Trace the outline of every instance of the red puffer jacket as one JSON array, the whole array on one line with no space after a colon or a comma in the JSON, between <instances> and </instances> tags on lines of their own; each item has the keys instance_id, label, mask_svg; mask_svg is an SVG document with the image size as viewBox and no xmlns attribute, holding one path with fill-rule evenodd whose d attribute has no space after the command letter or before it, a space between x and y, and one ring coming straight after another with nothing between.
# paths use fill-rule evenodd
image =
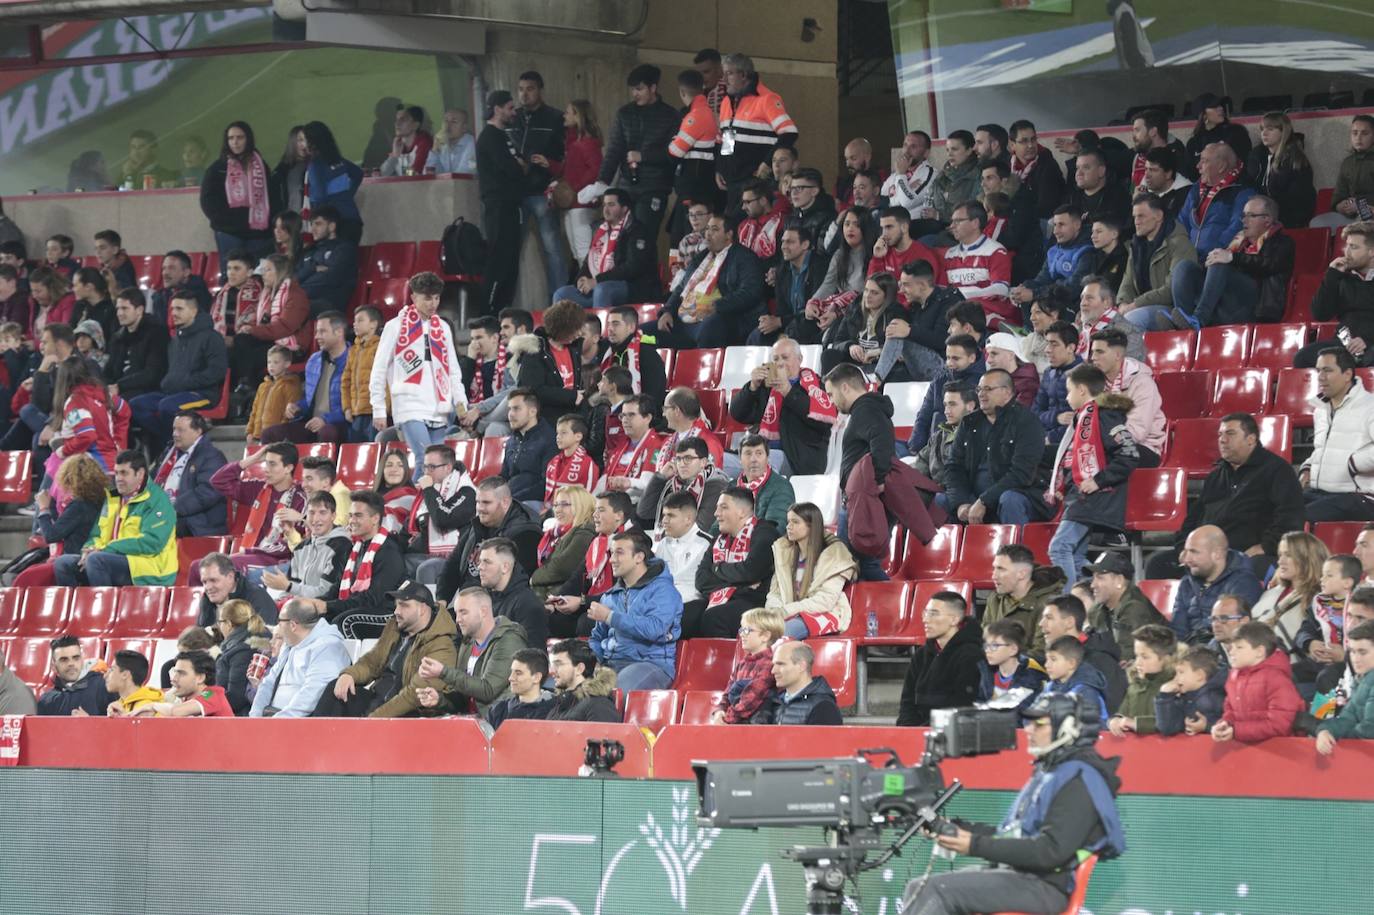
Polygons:
<instances>
[{"instance_id":1,"label":"red puffer jacket","mask_svg":"<svg viewBox=\"0 0 1374 915\"><path fill-rule=\"evenodd\" d=\"M1233 726L1235 739L1242 742L1256 742L1270 738L1291 735L1296 715L1303 709L1303 703L1293 682L1290 661L1285 653L1277 651L1258 665L1242 669L1232 669L1227 679L1223 719Z\"/></svg>"}]
</instances>

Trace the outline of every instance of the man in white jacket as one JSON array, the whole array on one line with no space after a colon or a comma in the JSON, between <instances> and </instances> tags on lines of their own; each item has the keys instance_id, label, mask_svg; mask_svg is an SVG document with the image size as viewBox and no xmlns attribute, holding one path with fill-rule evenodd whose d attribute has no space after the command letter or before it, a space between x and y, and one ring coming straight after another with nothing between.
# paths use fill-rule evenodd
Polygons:
<instances>
[{"instance_id":1,"label":"man in white jacket","mask_svg":"<svg viewBox=\"0 0 1374 915\"><path fill-rule=\"evenodd\" d=\"M368 388L375 428L382 431L394 423L411 451L415 479L421 477L424 452L428 445L442 443L454 421L454 412L465 413L467 404L457 352L449 325L437 315L444 281L432 272L421 272L409 280L410 302L384 327L374 360ZM388 422L387 400L389 389L391 414Z\"/></svg>"},{"instance_id":2,"label":"man in white jacket","mask_svg":"<svg viewBox=\"0 0 1374 915\"><path fill-rule=\"evenodd\" d=\"M352 662L345 641L337 628L320 617L307 601L293 599L286 604L280 615L279 630L284 643L281 652L258 687L249 715L253 717L309 717L327 686Z\"/></svg>"},{"instance_id":3,"label":"man in white jacket","mask_svg":"<svg viewBox=\"0 0 1374 915\"><path fill-rule=\"evenodd\" d=\"M1303 486L1307 521L1374 521L1374 501L1361 493L1374 494L1374 397L1355 376L1356 360L1344 346L1334 345L1320 351L1316 363L1318 395L1310 400L1314 419L1314 441L1312 454L1300 467L1299 479Z\"/></svg>"}]
</instances>

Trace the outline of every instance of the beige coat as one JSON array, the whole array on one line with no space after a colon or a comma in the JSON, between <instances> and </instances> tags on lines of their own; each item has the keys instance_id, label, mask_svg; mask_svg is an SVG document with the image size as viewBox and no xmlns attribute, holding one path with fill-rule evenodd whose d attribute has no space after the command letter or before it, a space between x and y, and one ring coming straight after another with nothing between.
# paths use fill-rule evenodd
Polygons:
<instances>
[{"instance_id":1,"label":"beige coat","mask_svg":"<svg viewBox=\"0 0 1374 915\"><path fill-rule=\"evenodd\" d=\"M846 584L857 578L858 566L848 547L834 535L827 534L824 547L817 561L807 594L798 596L795 592L793 573L795 568L797 547L783 535L773 543L775 571L765 605L769 608L778 608L788 618L801 613L834 613L838 618L839 633L848 627L851 616L851 608L843 589Z\"/></svg>"}]
</instances>

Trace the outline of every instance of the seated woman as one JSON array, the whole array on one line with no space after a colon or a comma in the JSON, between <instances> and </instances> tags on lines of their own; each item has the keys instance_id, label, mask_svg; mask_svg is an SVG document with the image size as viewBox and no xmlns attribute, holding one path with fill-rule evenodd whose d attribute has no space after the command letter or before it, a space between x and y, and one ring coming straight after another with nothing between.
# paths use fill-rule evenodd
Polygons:
<instances>
[{"instance_id":1,"label":"seated woman","mask_svg":"<svg viewBox=\"0 0 1374 915\"><path fill-rule=\"evenodd\" d=\"M788 509L785 536L777 539L773 545L775 572L764 607L780 609L785 618L784 632L788 638L798 639L833 634L844 631L849 625L851 609L843 588L858 577L858 566L847 545L836 536L825 530L825 520L817 505L806 502L795 504Z\"/></svg>"},{"instance_id":2,"label":"seated woman","mask_svg":"<svg viewBox=\"0 0 1374 915\"><path fill-rule=\"evenodd\" d=\"M785 329L785 333L802 345L821 344L824 335L862 293L865 283L866 271L878 233L875 220L865 218L863 211L852 208L843 212L837 220L839 239L834 242L836 249L830 259L825 277L815 294L806 304L804 312L793 319Z\"/></svg>"},{"instance_id":3,"label":"seated woman","mask_svg":"<svg viewBox=\"0 0 1374 915\"><path fill-rule=\"evenodd\" d=\"M1269 587L1257 600L1251 610L1251 618L1274 629L1284 650L1294 656L1296 638L1321 587L1322 566L1330 556L1326 545L1314 535L1300 531L1290 531L1281 537L1278 546L1275 570L1268 583ZM1294 659L1295 663L1306 659L1299 651Z\"/></svg>"},{"instance_id":4,"label":"seated woman","mask_svg":"<svg viewBox=\"0 0 1374 915\"><path fill-rule=\"evenodd\" d=\"M269 654L271 634L263 620L247 600L232 599L219 606L216 627L223 639L216 662L215 683L223 687L228 701L236 716L246 716L251 706L249 693L248 668L254 653Z\"/></svg>"},{"instance_id":5,"label":"seated woman","mask_svg":"<svg viewBox=\"0 0 1374 915\"><path fill-rule=\"evenodd\" d=\"M64 459L57 470L55 488L62 496L56 503L50 492L39 490L35 496L38 511L35 519L39 533L54 551L53 556L64 554L79 554L98 521L107 499L108 479L103 468L87 453L79 452ZM56 584L51 559L23 570L14 581L15 587L36 586L51 586Z\"/></svg>"},{"instance_id":6,"label":"seated woman","mask_svg":"<svg viewBox=\"0 0 1374 915\"><path fill-rule=\"evenodd\" d=\"M595 534L592 519L596 501L582 485L567 485L556 490L551 503L553 518L546 526L538 547L538 566L530 575L530 587L543 602L581 568Z\"/></svg>"},{"instance_id":7,"label":"seated woman","mask_svg":"<svg viewBox=\"0 0 1374 915\"><path fill-rule=\"evenodd\" d=\"M374 491L383 497L384 502L383 529L392 534L404 530L420 492L412 483L408 452L397 449L385 451L374 484Z\"/></svg>"},{"instance_id":8,"label":"seated woman","mask_svg":"<svg viewBox=\"0 0 1374 915\"><path fill-rule=\"evenodd\" d=\"M910 314L896 301L898 289L896 279L889 273L881 272L867 278L860 304L850 306L843 316L829 328L825 336L825 346L821 358L822 376L838 365L850 362L861 367L876 366L885 340L888 323L896 319L907 320Z\"/></svg>"}]
</instances>

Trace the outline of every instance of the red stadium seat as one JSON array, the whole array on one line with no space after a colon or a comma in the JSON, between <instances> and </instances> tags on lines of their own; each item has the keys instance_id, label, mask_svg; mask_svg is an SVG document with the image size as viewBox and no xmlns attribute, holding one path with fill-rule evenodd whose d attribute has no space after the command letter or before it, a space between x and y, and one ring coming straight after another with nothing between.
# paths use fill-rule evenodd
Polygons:
<instances>
[{"instance_id":1,"label":"red stadium seat","mask_svg":"<svg viewBox=\"0 0 1374 915\"><path fill-rule=\"evenodd\" d=\"M414 272L432 272L444 276L441 253L441 240L428 240L417 243L415 261L413 266Z\"/></svg>"},{"instance_id":2,"label":"red stadium seat","mask_svg":"<svg viewBox=\"0 0 1374 915\"><path fill-rule=\"evenodd\" d=\"M146 289L160 289L162 284L161 271L162 255L129 255L128 259L135 275L137 286Z\"/></svg>"},{"instance_id":3,"label":"red stadium seat","mask_svg":"<svg viewBox=\"0 0 1374 915\"><path fill-rule=\"evenodd\" d=\"M138 652L151 661L156 647L157 639L145 638L113 638L106 640L103 644L103 657L107 664L112 663L115 656L120 650L130 650Z\"/></svg>"},{"instance_id":4,"label":"red stadium seat","mask_svg":"<svg viewBox=\"0 0 1374 915\"><path fill-rule=\"evenodd\" d=\"M1312 525L1312 533L1326 545L1331 554L1346 553L1353 553L1356 539L1366 526L1366 522L1360 521L1354 522L1319 522Z\"/></svg>"},{"instance_id":5,"label":"red stadium seat","mask_svg":"<svg viewBox=\"0 0 1374 915\"><path fill-rule=\"evenodd\" d=\"M907 580L935 580L952 577L960 552L962 528L956 525L945 525L939 529L929 544L922 544L913 532L907 534L903 559L898 577Z\"/></svg>"},{"instance_id":6,"label":"red stadium seat","mask_svg":"<svg viewBox=\"0 0 1374 915\"><path fill-rule=\"evenodd\" d=\"M177 538L178 558L177 584L186 584L189 579L191 565L211 552L223 552L229 549L231 541L230 537L209 536L211 537L197 537ZM241 513L246 517L246 511Z\"/></svg>"},{"instance_id":7,"label":"red stadium seat","mask_svg":"<svg viewBox=\"0 0 1374 915\"><path fill-rule=\"evenodd\" d=\"M230 381L227 374L218 400L213 406L197 408L195 411L207 420L211 421L227 419L230 397Z\"/></svg>"},{"instance_id":8,"label":"red stadium seat","mask_svg":"<svg viewBox=\"0 0 1374 915\"><path fill-rule=\"evenodd\" d=\"M376 306L382 311L384 320L389 320L397 315L408 301L408 277L396 277L376 281L371 284L367 303Z\"/></svg>"},{"instance_id":9,"label":"red stadium seat","mask_svg":"<svg viewBox=\"0 0 1374 915\"><path fill-rule=\"evenodd\" d=\"M680 723L686 725L702 725L709 724L711 716L725 691L722 690L691 690L683 694Z\"/></svg>"},{"instance_id":10,"label":"red stadium seat","mask_svg":"<svg viewBox=\"0 0 1374 915\"><path fill-rule=\"evenodd\" d=\"M737 645L736 640L694 638L678 643L676 666L676 675L673 688L679 691L724 689L728 684Z\"/></svg>"},{"instance_id":11,"label":"red stadium seat","mask_svg":"<svg viewBox=\"0 0 1374 915\"><path fill-rule=\"evenodd\" d=\"M369 253L361 259L360 281L375 281L398 278L408 281L414 271L417 254L416 244L412 242L380 242L372 245Z\"/></svg>"},{"instance_id":12,"label":"red stadium seat","mask_svg":"<svg viewBox=\"0 0 1374 915\"><path fill-rule=\"evenodd\" d=\"M1132 472L1127 490L1126 524L1129 531L1178 531L1186 517L1187 507L1186 475L1182 468L1159 468L1155 469L1138 469Z\"/></svg>"},{"instance_id":13,"label":"red stadium seat","mask_svg":"<svg viewBox=\"0 0 1374 915\"><path fill-rule=\"evenodd\" d=\"M1289 417L1285 415L1269 415L1257 417L1260 432L1259 437L1260 443L1267 449L1291 462L1293 438L1292 433L1292 424Z\"/></svg>"},{"instance_id":14,"label":"red stadium seat","mask_svg":"<svg viewBox=\"0 0 1374 915\"><path fill-rule=\"evenodd\" d=\"M116 637L150 637L159 635L163 629L169 597L168 589L161 587L128 586L121 588L117 621L111 634Z\"/></svg>"},{"instance_id":15,"label":"red stadium seat","mask_svg":"<svg viewBox=\"0 0 1374 915\"><path fill-rule=\"evenodd\" d=\"M851 610L851 620L843 635L855 639L862 645L914 645L918 641L911 632L913 620L913 598L918 584L910 581L860 581L851 585L848 594ZM871 612L875 618L875 634L868 635L868 617Z\"/></svg>"},{"instance_id":16,"label":"red stadium seat","mask_svg":"<svg viewBox=\"0 0 1374 915\"><path fill-rule=\"evenodd\" d=\"M956 566L951 573L952 577L971 581L975 589L989 589L993 587L991 575L993 559L997 551L1004 546L1017 542L1017 528L1012 524L971 524L964 528L962 541Z\"/></svg>"},{"instance_id":17,"label":"red stadium seat","mask_svg":"<svg viewBox=\"0 0 1374 915\"><path fill-rule=\"evenodd\" d=\"M70 615L67 625L67 633L79 636L103 636L115 629L120 588L111 587L79 587L74 589Z\"/></svg>"},{"instance_id":18,"label":"red stadium seat","mask_svg":"<svg viewBox=\"0 0 1374 915\"><path fill-rule=\"evenodd\" d=\"M475 468L471 468L471 474L475 483L489 477L500 475L507 440L507 436L493 436L481 439Z\"/></svg>"},{"instance_id":19,"label":"red stadium seat","mask_svg":"<svg viewBox=\"0 0 1374 915\"><path fill-rule=\"evenodd\" d=\"M1250 330L1248 325L1223 325L1202 328L1198 336L1197 349L1192 368L1214 370L1245 365L1248 354Z\"/></svg>"},{"instance_id":20,"label":"red stadium seat","mask_svg":"<svg viewBox=\"0 0 1374 915\"><path fill-rule=\"evenodd\" d=\"M669 387L684 386L696 389L716 388L719 384L724 358L724 349L678 350L669 380Z\"/></svg>"},{"instance_id":21,"label":"red stadium seat","mask_svg":"<svg viewBox=\"0 0 1374 915\"><path fill-rule=\"evenodd\" d=\"M1310 274L1295 274L1291 282L1286 309L1283 318L1284 322L1309 322L1313 320L1312 303L1324 275L1324 271Z\"/></svg>"},{"instance_id":22,"label":"red stadium seat","mask_svg":"<svg viewBox=\"0 0 1374 915\"><path fill-rule=\"evenodd\" d=\"M1374 391L1374 366L1367 368L1356 368L1355 373L1356 377L1367 391Z\"/></svg>"},{"instance_id":23,"label":"red stadium seat","mask_svg":"<svg viewBox=\"0 0 1374 915\"><path fill-rule=\"evenodd\" d=\"M668 348L658 348L657 352L664 364L665 378L671 378L675 362L676 351Z\"/></svg>"},{"instance_id":24,"label":"red stadium seat","mask_svg":"<svg viewBox=\"0 0 1374 915\"><path fill-rule=\"evenodd\" d=\"M28 587L23 590L19 624L15 634L22 637L52 637L63 634L66 630L69 615L72 589L64 587Z\"/></svg>"},{"instance_id":25,"label":"red stadium seat","mask_svg":"<svg viewBox=\"0 0 1374 915\"><path fill-rule=\"evenodd\" d=\"M1076 865L1074 875L1074 888L1069 897L1067 906L1059 915L1080 915L1086 900L1091 875L1099 857L1094 854L1086 857ZM995 915L1027 915L1020 912L1002 912Z\"/></svg>"},{"instance_id":26,"label":"red stadium seat","mask_svg":"<svg viewBox=\"0 0 1374 915\"><path fill-rule=\"evenodd\" d=\"M1271 373L1269 369L1255 368L1224 368L1216 370L1211 400L1210 415L1218 417L1235 412L1243 412L1258 415L1265 413L1269 396ZM1163 402L1170 404L1171 411L1174 403L1166 398Z\"/></svg>"},{"instance_id":27,"label":"red stadium seat","mask_svg":"<svg viewBox=\"0 0 1374 915\"><path fill-rule=\"evenodd\" d=\"M213 251L203 254L204 259L200 274L209 286L213 288L219 284L219 279L221 264L220 256L218 251Z\"/></svg>"},{"instance_id":28,"label":"red stadium seat","mask_svg":"<svg viewBox=\"0 0 1374 915\"><path fill-rule=\"evenodd\" d=\"M816 654L812 674L825 677L835 694L838 706L842 709L853 706L856 700L857 690L856 666L857 662L856 644L853 640L845 638L812 639L808 643Z\"/></svg>"},{"instance_id":29,"label":"red stadium seat","mask_svg":"<svg viewBox=\"0 0 1374 915\"><path fill-rule=\"evenodd\" d=\"M1179 579L1162 579L1158 580L1144 580L1138 583L1143 594L1158 611L1168 619L1172 618L1174 602L1181 583Z\"/></svg>"},{"instance_id":30,"label":"red stadium seat","mask_svg":"<svg viewBox=\"0 0 1374 915\"><path fill-rule=\"evenodd\" d=\"M1263 324L1255 326L1248 365L1257 368L1267 368L1277 373L1291 366L1296 353L1308 342L1308 325L1300 323L1290 324Z\"/></svg>"},{"instance_id":31,"label":"red stadium seat","mask_svg":"<svg viewBox=\"0 0 1374 915\"><path fill-rule=\"evenodd\" d=\"M0 451L0 504L27 504L31 501L32 473L32 451Z\"/></svg>"},{"instance_id":32,"label":"red stadium seat","mask_svg":"<svg viewBox=\"0 0 1374 915\"><path fill-rule=\"evenodd\" d=\"M895 525L890 534L887 553L882 562L882 569L890 576L896 575L904 557L904 548L906 536L905 529L899 525Z\"/></svg>"},{"instance_id":33,"label":"red stadium seat","mask_svg":"<svg viewBox=\"0 0 1374 915\"><path fill-rule=\"evenodd\" d=\"M197 624L200 604L203 588L199 587L178 586L168 589L167 610L159 636L164 639L168 638L175 639L187 628Z\"/></svg>"},{"instance_id":34,"label":"red stadium seat","mask_svg":"<svg viewBox=\"0 0 1374 915\"><path fill-rule=\"evenodd\" d=\"M635 690L629 692L625 702L624 721L646 729L656 735L663 727L675 723L679 712L679 693L675 690Z\"/></svg>"},{"instance_id":35,"label":"red stadium seat","mask_svg":"<svg viewBox=\"0 0 1374 915\"><path fill-rule=\"evenodd\" d=\"M7 654L8 665L18 678L26 684L35 685L42 683L49 674L51 652L48 638L27 638L19 637L10 642Z\"/></svg>"},{"instance_id":36,"label":"red stadium seat","mask_svg":"<svg viewBox=\"0 0 1374 915\"><path fill-rule=\"evenodd\" d=\"M1331 234L1326 228L1287 228L1286 233L1294 240L1295 252L1293 274L1323 274L1331 260L1330 253Z\"/></svg>"},{"instance_id":37,"label":"red stadium seat","mask_svg":"<svg viewBox=\"0 0 1374 915\"><path fill-rule=\"evenodd\" d=\"M471 473L475 468L478 458L482 439L450 439L446 440L454 450L456 459Z\"/></svg>"},{"instance_id":38,"label":"red stadium seat","mask_svg":"<svg viewBox=\"0 0 1374 915\"><path fill-rule=\"evenodd\" d=\"M20 589L12 587L0 588L0 636L12 635L18 628L23 595Z\"/></svg>"},{"instance_id":39,"label":"red stadium seat","mask_svg":"<svg viewBox=\"0 0 1374 915\"><path fill-rule=\"evenodd\" d=\"M1205 370L1157 372L1154 377L1163 404L1167 404L1166 413L1170 419L1191 418L1205 415L1209 406L1212 394L1212 373Z\"/></svg>"},{"instance_id":40,"label":"red stadium seat","mask_svg":"<svg viewBox=\"0 0 1374 915\"><path fill-rule=\"evenodd\" d=\"M1048 565L1050 562L1048 552L1048 545L1058 527L1056 522L1034 522L1023 525L1020 543L1030 549L1035 558L1036 563Z\"/></svg>"},{"instance_id":41,"label":"red stadium seat","mask_svg":"<svg viewBox=\"0 0 1374 915\"><path fill-rule=\"evenodd\" d=\"M1184 371L1192 368L1197 334L1193 331L1157 331L1144 334L1146 362L1155 373L1167 371Z\"/></svg>"},{"instance_id":42,"label":"red stadium seat","mask_svg":"<svg viewBox=\"0 0 1374 915\"><path fill-rule=\"evenodd\" d=\"M1334 197L1334 187L1324 187L1317 189L1316 198L1315 212L1319 214L1331 211Z\"/></svg>"},{"instance_id":43,"label":"red stadium seat","mask_svg":"<svg viewBox=\"0 0 1374 915\"><path fill-rule=\"evenodd\" d=\"M727 392L719 389L705 389L696 391L701 406L702 414L707 420L713 430L722 430L722 424L728 415Z\"/></svg>"},{"instance_id":44,"label":"red stadium seat","mask_svg":"<svg viewBox=\"0 0 1374 915\"><path fill-rule=\"evenodd\" d=\"M340 446L337 464L337 477L351 490L370 487L375 482L381 447L378 443L346 443Z\"/></svg>"},{"instance_id":45,"label":"red stadium seat","mask_svg":"<svg viewBox=\"0 0 1374 915\"><path fill-rule=\"evenodd\" d=\"M1308 401L1318 395L1316 369L1286 368L1279 371L1274 399L1270 409L1271 414L1288 415L1294 426L1307 427L1312 426L1312 407Z\"/></svg>"}]
</instances>

